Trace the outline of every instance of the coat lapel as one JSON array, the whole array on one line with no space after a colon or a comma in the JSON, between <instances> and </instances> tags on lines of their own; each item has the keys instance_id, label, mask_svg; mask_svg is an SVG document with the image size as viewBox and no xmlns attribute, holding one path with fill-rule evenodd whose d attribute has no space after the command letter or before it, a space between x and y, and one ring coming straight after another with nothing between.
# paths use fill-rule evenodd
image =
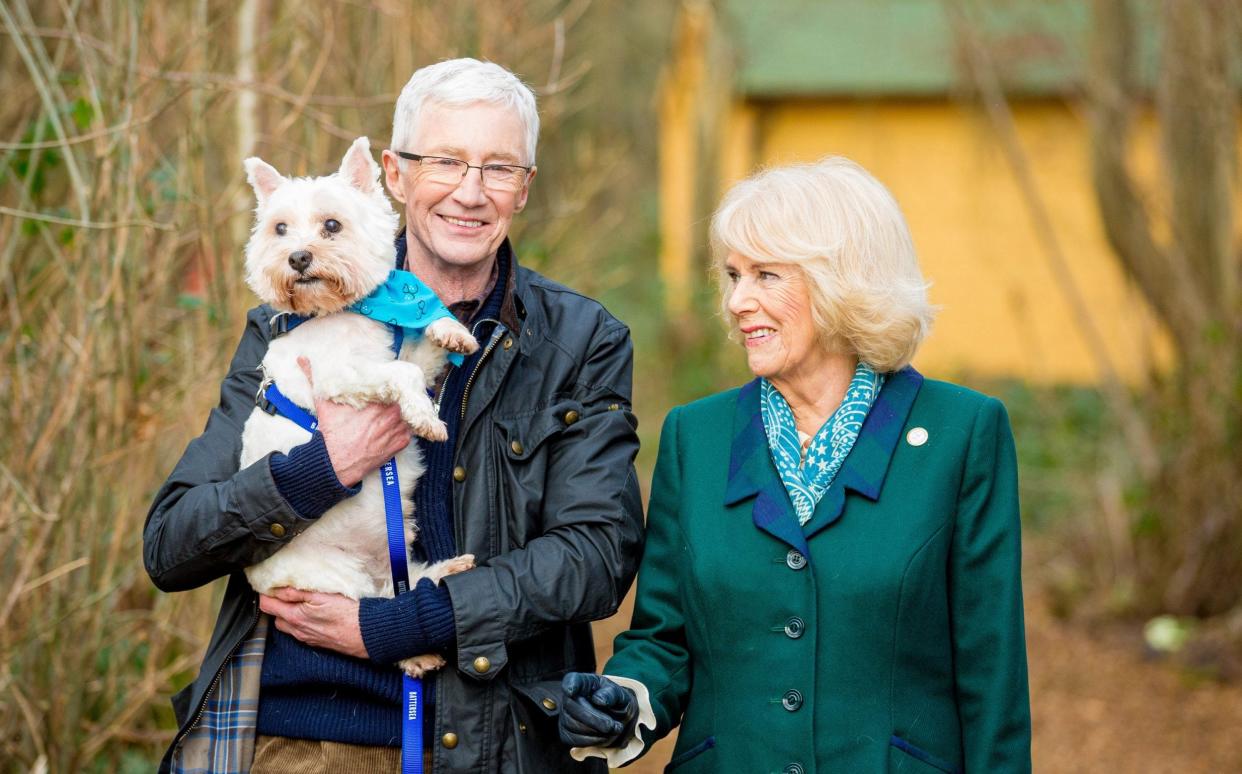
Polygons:
<instances>
[{"instance_id":1,"label":"coat lapel","mask_svg":"<svg viewBox=\"0 0 1242 774\"><path fill-rule=\"evenodd\" d=\"M910 365L899 371L888 375L881 391L868 414L853 448L843 463L834 482L824 494L805 530L805 535L808 539L840 518L844 508L847 489L874 501L878 499L891 459L912 406L923 381L923 376Z\"/></svg>"},{"instance_id":2,"label":"coat lapel","mask_svg":"<svg viewBox=\"0 0 1242 774\"><path fill-rule=\"evenodd\" d=\"M912 367L908 367L887 376L883 387L868 415L853 448L842 465L836 479L820 501L810 522L804 527L798 524L795 512L771 458L759 408L759 379L742 386L736 402L732 443L724 505L736 505L751 497L755 498L752 514L754 526L809 556L807 539L840 519L844 509L847 489L874 501L878 499L891 459L924 377Z\"/></svg>"},{"instance_id":3,"label":"coat lapel","mask_svg":"<svg viewBox=\"0 0 1242 774\"><path fill-rule=\"evenodd\" d=\"M770 456L759 405L759 380L755 379L743 386L738 395L734 419L733 438L725 496L725 506L737 505L750 497L755 497L752 515L755 526L806 555L808 551L805 535Z\"/></svg>"}]
</instances>

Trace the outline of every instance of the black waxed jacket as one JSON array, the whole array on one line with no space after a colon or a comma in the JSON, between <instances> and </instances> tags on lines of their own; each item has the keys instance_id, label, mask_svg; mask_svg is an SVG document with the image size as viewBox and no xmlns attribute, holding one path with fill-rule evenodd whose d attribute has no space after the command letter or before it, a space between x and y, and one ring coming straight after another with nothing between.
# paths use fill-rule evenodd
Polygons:
<instances>
[{"instance_id":1,"label":"black waxed jacket","mask_svg":"<svg viewBox=\"0 0 1242 774\"><path fill-rule=\"evenodd\" d=\"M515 264L509 311L489 340L463 400L453 488L456 544L461 553L474 553L479 567L444 579L452 599L458 640L447 666L435 673L435 734L428 742L434 753L434 772L603 771L601 760L576 764L556 735L560 677L567 671L595 671L590 622L614 614L633 578L643 549L641 501L633 464L639 443L631 407L632 347L628 330L596 302ZM242 427L252 411L273 310L261 306L249 312L247 326L205 430L189 446L156 497L144 528L144 561L153 582L164 591L187 590L229 575L224 601L198 677L172 700L181 729L169 753L196 718L224 665L258 620L257 598L240 571L271 554L308 525L279 494L265 459L238 471ZM449 732L457 737L455 747L440 744Z\"/></svg>"}]
</instances>

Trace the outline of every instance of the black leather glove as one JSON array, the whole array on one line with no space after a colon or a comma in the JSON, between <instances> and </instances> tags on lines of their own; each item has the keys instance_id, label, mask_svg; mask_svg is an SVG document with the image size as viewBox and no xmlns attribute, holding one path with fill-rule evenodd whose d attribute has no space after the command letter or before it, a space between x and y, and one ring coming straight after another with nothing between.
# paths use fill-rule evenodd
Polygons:
<instances>
[{"instance_id":1,"label":"black leather glove","mask_svg":"<svg viewBox=\"0 0 1242 774\"><path fill-rule=\"evenodd\" d=\"M623 747L632 736L637 723L639 706L634 692L604 677L591 673L570 672L565 675L562 682L564 698L559 719L559 736L564 743L577 747Z\"/></svg>"}]
</instances>

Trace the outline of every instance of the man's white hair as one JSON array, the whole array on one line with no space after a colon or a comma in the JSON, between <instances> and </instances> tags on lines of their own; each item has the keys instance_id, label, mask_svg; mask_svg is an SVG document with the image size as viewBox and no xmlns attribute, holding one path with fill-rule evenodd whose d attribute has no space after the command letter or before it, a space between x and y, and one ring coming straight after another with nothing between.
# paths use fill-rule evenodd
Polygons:
<instances>
[{"instance_id":1,"label":"man's white hair","mask_svg":"<svg viewBox=\"0 0 1242 774\"><path fill-rule=\"evenodd\" d=\"M517 112L525 130L526 165L535 165L539 120L534 92L513 73L499 65L470 58L460 58L444 61L418 69L405 85L396 103L390 147L394 150L416 152L420 150L408 147L415 137L422 108L428 103L451 106L484 103L509 107Z\"/></svg>"}]
</instances>

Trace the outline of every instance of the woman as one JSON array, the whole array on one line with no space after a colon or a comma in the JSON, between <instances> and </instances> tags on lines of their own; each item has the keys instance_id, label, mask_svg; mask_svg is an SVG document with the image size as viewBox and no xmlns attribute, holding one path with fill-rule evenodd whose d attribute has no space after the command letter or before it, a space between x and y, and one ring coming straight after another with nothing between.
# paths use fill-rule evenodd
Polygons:
<instances>
[{"instance_id":1,"label":"woman","mask_svg":"<svg viewBox=\"0 0 1242 774\"><path fill-rule=\"evenodd\" d=\"M631 629L618 637L604 676L567 674L560 732L577 756L602 755L614 766L633 759L680 724L670 769L682 772L1029 772L1030 727L1020 574L1020 543L1015 455L1006 413L1000 402L955 385L925 379L908 365L933 319L907 227L891 194L861 167L840 157L815 164L771 169L733 187L713 218L712 232L727 319L745 347L754 382L670 411L663 428L648 517L648 532Z\"/></svg>"}]
</instances>

